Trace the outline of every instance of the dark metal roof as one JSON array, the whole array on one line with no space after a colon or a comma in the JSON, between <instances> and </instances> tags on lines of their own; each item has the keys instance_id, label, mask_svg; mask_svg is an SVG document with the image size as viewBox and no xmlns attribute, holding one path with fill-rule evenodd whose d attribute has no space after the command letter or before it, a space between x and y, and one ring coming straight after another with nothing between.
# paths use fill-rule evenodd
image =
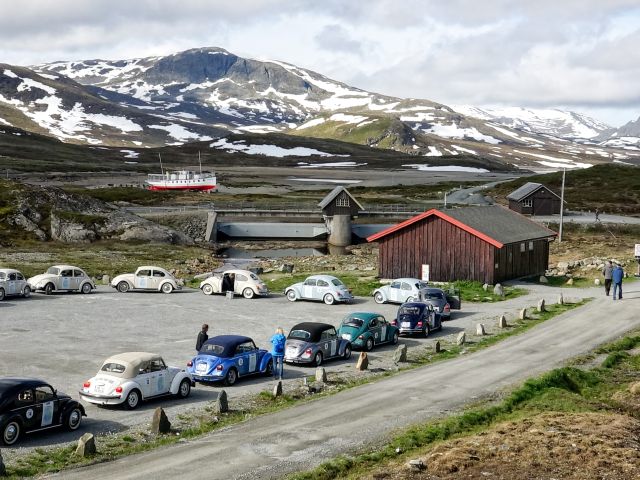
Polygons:
<instances>
[{"instance_id":1,"label":"dark metal roof","mask_svg":"<svg viewBox=\"0 0 640 480\"><path fill-rule=\"evenodd\" d=\"M236 350L237 346L243 343L253 341L250 337L243 336L239 335L220 335L209 339L205 342L201 348L201 352L203 350L205 345L215 345L219 346L223 348L223 352L220 354L216 354L216 356L221 357L229 357L234 355Z\"/></svg>"},{"instance_id":2,"label":"dark metal roof","mask_svg":"<svg viewBox=\"0 0 640 480\"><path fill-rule=\"evenodd\" d=\"M555 193L546 187L542 184L533 182L528 182L517 189L508 195L506 199L513 200L519 202L534 193L541 188L546 188L552 194L559 198Z\"/></svg>"},{"instance_id":3,"label":"dark metal roof","mask_svg":"<svg viewBox=\"0 0 640 480\"><path fill-rule=\"evenodd\" d=\"M333 201L340 193L344 191L358 207L360 210L364 210L364 207L342 186L336 186L318 205L322 210Z\"/></svg>"},{"instance_id":4,"label":"dark metal roof","mask_svg":"<svg viewBox=\"0 0 640 480\"><path fill-rule=\"evenodd\" d=\"M431 216L436 216L499 248L506 244L536 239L554 237L556 233L522 215L500 206L475 206L462 208L449 209L442 211L435 209L430 210L368 237L366 241L371 242L403 229Z\"/></svg>"},{"instance_id":5,"label":"dark metal roof","mask_svg":"<svg viewBox=\"0 0 640 480\"><path fill-rule=\"evenodd\" d=\"M296 330L300 330L308 332L311 335L308 341L313 342L319 341L322 333L327 330L335 327L332 325L324 323L310 322L303 322L298 324L291 328L291 331Z\"/></svg>"}]
</instances>

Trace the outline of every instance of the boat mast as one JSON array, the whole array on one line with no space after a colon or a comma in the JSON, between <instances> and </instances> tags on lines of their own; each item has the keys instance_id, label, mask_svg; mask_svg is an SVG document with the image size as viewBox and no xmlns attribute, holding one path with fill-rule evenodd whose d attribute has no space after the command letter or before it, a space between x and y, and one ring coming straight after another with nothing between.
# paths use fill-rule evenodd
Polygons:
<instances>
[{"instance_id":1,"label":"boat mast","mask_svg":"<svg viewBox=\"0 0 640 480\"><path fill-rule=\"evenodd\" d=\"M162 154L158 153L159 159L161 170L162 175L164 175L163 167L162 164L161 155Z\"/></svg>"},{"instance_id":2,"label":"boat mast","mask_svg":"<svg viewBox=\"0 0 640 480\"><path fill-rule=\"evenodd\" d=\"M202 167L200 151L198 152L199 162L200 174L202 174Z\"/></svg>"}]
</instances>

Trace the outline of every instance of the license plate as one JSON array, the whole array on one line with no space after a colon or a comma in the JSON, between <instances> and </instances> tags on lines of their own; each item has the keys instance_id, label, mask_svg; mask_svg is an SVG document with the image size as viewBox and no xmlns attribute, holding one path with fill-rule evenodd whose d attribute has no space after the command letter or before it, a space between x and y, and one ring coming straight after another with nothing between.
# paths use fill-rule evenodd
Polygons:
<instances>
[{"instance_id":1,"label":"license plate","mask_svg":"<svg viewBox=\"0 0 640 480\"><path fill-rule=\"evenodd\" d=\"M342 334L342 338L349 341L351 340L351 335L349 334Z\"/></svg>"},{"instance_id":2,"label":"license plate","mask_svg":"<svg viewBox=\"0 0 640 480\"><path fill-rule=\"evenodd\" d=\"M401 325L402 328L411 328L411 323L409 322L402 322Z\"/></svg>"},{"instance_id":3,"label":"license plate","mask_svg":"<svg viewBox=\"0 0 640 480\"><path fill-rule=\"evenodd\" d=\"M198 364L196 370L199 372L205 372L207 368L207 364L203 363L199 363L201 364Z\"/></svg>"},{"instance_id":4,"label":"license plate","mask_svg":"<svg viewBox=\"0 0 640 480\"><path fill-rule=\"evenodd\" d=\"M102 385L96 385L95 388L95 392L98 393L103 393L104 389L104 386Z\"/></svg>"}]
</instances>

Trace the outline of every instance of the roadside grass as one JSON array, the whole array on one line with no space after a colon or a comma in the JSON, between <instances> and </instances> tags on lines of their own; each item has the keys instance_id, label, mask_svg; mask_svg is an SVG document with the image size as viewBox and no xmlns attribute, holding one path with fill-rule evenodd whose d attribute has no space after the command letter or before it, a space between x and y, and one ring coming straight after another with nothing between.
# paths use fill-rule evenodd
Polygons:
<instances>
[{"instance_id":1,"label":"roadside grass","mask_svg":"<svg viewBox=\"0 0 640 480\"><path fill-rule=\"evenodd\" d=\"M175 428L171 434L156 436L143 431L136 431L96 437L97 454L89 458L82 458L74 455L75 446L42 449L38 449L17 459L7 466L7 478L15 479L60 471L69 468L112 460L125 456L176 443L182 439L194 438L257 416L275 412L302 402L311 401L320 397L334 394L345 389L352 388L393 375L396 371L388 370L371 376L345 380L329 377L330 389L311 395L306 395L300 390L275 398L268 389L242 401L243 408L232 410L226 413L215 414L212 403L193 416L182 414L175 420L174 424L187 426ZM438 353L424 349L409 357L409 362L397 370L403 371L457 357L462 354L467 354L492 345L507 337L519 334L548 319L586 303L584 301L576 304L552 305L548 306L548 310L533 318L512 325L502 333L480 337L477 341L460 346L453 344L445 344L443 349ZM345 458L334 460L342 467L334 472L347 472L353 465L353 461ZM479 420L479 414L470 413L459 425L468 425ZM413 442L418 447L423 435L417 431L408 437L418 439ZM453 434L458 423L454 422L443 431ZM380 461L387 457L376 454L371 458L376 458ZM306 380L311 384L315 377L309 376ZM482 417L488 421L492 418L485 413ZM299 478L333 478L335 477L313 477Z\"/></svg>"},{"instance_id":2,"label":"roadside grass","mask_svg":"<svg viewBox=\"0 0 640 480\"><path fill-rule=\"evenodd\" d=\"M548 282L544 283L539 281L539 277L529 277L524 279L525 282L556 287L571 288L586 288L594 286L594 282L593 279L579 276L570 277L566 276L546 276ZM566 284L571 279L573 280L572 284Z\"/></svg>"},{"instance_id":3,"label":"roadside grass","mask_svg":"<svg viewBox=\"0 0 640 480\"><path fill-rule=\"evenodd\" d=\"M593 412L624 413L637 417L637 411L620 403L616 394L627 389L630 383L640 380L640 356L630 356L622 347L636 344L636 340L630 342L625 339L604 349L614 348L615 352L604 361L602 365L587 371L573 367L565 367L553 370L539 377L527 380L499 402L469 409L460 414L406 429L380 449L351 456L340 456L309 471L288 475L288 480L312 480L355 479L367 476L377 478L379 472L391 473L409 459L426 455L435 446L444 441L474 435L506 421L516 421L549 412L577 413L582 412Z\"/></svg>"}]
</instances>

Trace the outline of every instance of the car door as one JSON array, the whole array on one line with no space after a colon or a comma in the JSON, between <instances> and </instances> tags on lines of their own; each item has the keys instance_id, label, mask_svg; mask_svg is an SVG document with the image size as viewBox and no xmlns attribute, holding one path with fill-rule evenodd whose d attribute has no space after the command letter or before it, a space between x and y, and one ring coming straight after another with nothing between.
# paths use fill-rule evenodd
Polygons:
<instances>
[{"instance_id":1,"label":"car door","mask_svg":"<svg viewBox=\"0 0 640 480\"><path fill-rule=\"evenodd\" d=\"M73 273L74 275L74 289L80 289L81 286L87 278L87 277L83 271L78 269L74 269Z\"/></svg>"},{"instance_id":2,"label":"car door","mask_svg":"<svg viewBox=\"0 0 640 480\"><path fill-rule=\"evenodd\" d=\"M433 305L429 304L428 303L426 307L424 310L424 321L428 324L430 329L433 330L438 328L437 324L436 319L435 311Z\"/></svg>"},{"instance_id":3,"label":"car door","mask_svg":"<svg viewBox=\"0 0 640 480\"><path fill-rule=\"evenodd\" d=\"M243 291L245 287L249 286L248 283L248 277L245 275L240 273L236 273L235 277L234 288L234 293L238 294L242 294Z\"/></svg>"},{"instance_id":4,"label":"car door","mask_svg":"<svg viewBox=\"0 0 640 480\"><path fill-rule=\"evenodd\" d=\"M302 287L302 297L307 299L311 299L315 298L316 287L317 281L316 279L306 279Z\"/></svg>"},{"instance_id":5,"label":"car door","mask_svg":"<svg viewBox=\"0 0 640 480\"><path fill-rule=\"evenodd\" d=\"M336 356L338 353L338 340L337 333L334 327L326 330L322 332L320 340L320 347L323 353L323 358L330 358Z\"/></svg>"},{"instance_id":6,"label":"car door","mask_svg":"<svg viewBox=\"0 0 640 480\"><path fill-rule=\"evenodd\" d=\"M160 270L155 270L155 269L152 271L152 275L149 288L155 290L159 289L161 283L165 280L166 276L164 272Z\"/></svg>"},{"instance_id":7,"label":"car door","mask_svg":"<svg viewBox=\"0 0 640 480\"><path fill-rule=\"evenodd\" d=\"M319 299L323 299L327 293L331 293L335 298L336 296L333 290L328 282L322 279L318 279L317 282L316 290L314 298Z\"/></svg>"},{"instance_id":8,"label":"car door","mask_svg":"<svg viewBox=\"0 0 640 480\"><path fill-rule=\"evenodd\" d=\"M169 391L172 379L170 378L170 373L165 363L161 358L151 360L150 364L151 376L151 380L150 384L154 395L160 395L165 394Z\"/></svg>"},{"instance_id":9,"label":"car door","mask_svg":"<svg viewBox=\"0 0 640 480\"><path fill-rule=\"evenodd\" d=\"M238 359L237 363L239 368L239 375L248 375L256 372L258 367L258 349L252 341L248 341L241 344L236 348L236 352Z\"/></svg>"},{"instance_id":10,"label":"car door","mask_svg":"<svg viewBox=\"0 0 640 480\"><path fill-rule=\"evenodd\" d=\"M378 344L384 341L380 336L380 326L377 317L374 317L369 321L368 330L371 335L372 340L373 338L374 345Z\"/></svg>"},{"instance_id":11,"label":"car door","mask_svg":"<svg viewBox=\"0 0 640 480\"><path fill-rule=\"evenodd\" d=\"M391 339L389 335L390 332L389 325L385 318L381 316L377 317L378 327L380 331L380 343L384 343L390 340Z\"/></svg>"},{"instance_id":12,"label":"car door","mask_svg":"<svg viewBox=\"0 0 640 480\"><path fill-rule=\"evenodd\" d=\"M73 282L73 269L62 269L59 274L58 279L58 284L56 287L61 290L70 290L74 287L72 286Z\"/></svg>"},{"instance_id":13,"label":"car door","mask_svg":"<svg viewBox=\"0 0 640 480\"><path fill-rule=\"evenodd\" d=\"M39 428L39 416L36 415L35 395L33 388L27 388L18 392L17 396L14 403L15 405L15 411L20 415L25 431L33 430Z\"/></svg>"},{"instance_id":14,"label":"car door","mask_svg":"<svg viewBox=\"0 0 640 480\"><path fill-rule=\"evenodd\" d=\"M400 293L400 301L404 303L405 302L411 297L415 297L416 296L416 292L414 292L414 288L413 287L410 283L406 282L402 282L401 284Z\"/></svg>"},{"instance_id":15,"label":"car door","mask_svg":"<svg viewBox=\"0 0 640 480\"><path fill-rule=\"evenodd\" d=\"M17 286L17 276L15 272L12 272L7 275L6 282L5 280L6 286L5 291L6 295L15 295L18 293Z\"/></svg>"},{"instance_id":16,"label":"car door","mask_svg":"<svg viewBox=\"0 0 640 480\"><path fill-rule=\"evenodd\" d=\"M42 385L34 389L35 396L34 413L36 428L44 428L61 423L60 422L59 401L51 386L46 385Z\"/></svg>"},{"instance_id":17,"label":"car door","mask_svg":"<svg viewBox=\"0 0 640 480\"><path fill-rule=\"evenodd\" d=\"M401 298L401 282L397 281L393 281L389 286L389 301L399 303L403 303L403 300Z\"/></svg>"},{"instance_id":18,"label":"car door","mask_svg":"<svg viewBox=\"0 0 640 480\"><path fill-rule=\"evenodd\" d=\"M16 294L20 294L25 290L23 289L27 286L27 282L25 278L21 273L22 272L17 272L16 275Z\"/></svg>"},{"instance_id":19,"label":"car door","mask_svg":"<svg viewBox=\"0 0 640 480\"><path fill-rule=\"evenodd\" d=\"M138 269L135 275L134 282L134 288L139 289L148 289L151 284L152 278L153 278L151 274L151 269Z\"/></svg>"},{"instance_id":20,"label":"car door","mask_svg":"<svg viewBox=\"0 0 640 480\"><path fill-rule=\"evenodd\" d=\"M140 364L138 374L135 379L136 383L138 383L142 391L143 397L147 398L156 394L156 385L154 372L152 372L151 365L151 361L145 361Z\"/></svg>"}]
</instances>

